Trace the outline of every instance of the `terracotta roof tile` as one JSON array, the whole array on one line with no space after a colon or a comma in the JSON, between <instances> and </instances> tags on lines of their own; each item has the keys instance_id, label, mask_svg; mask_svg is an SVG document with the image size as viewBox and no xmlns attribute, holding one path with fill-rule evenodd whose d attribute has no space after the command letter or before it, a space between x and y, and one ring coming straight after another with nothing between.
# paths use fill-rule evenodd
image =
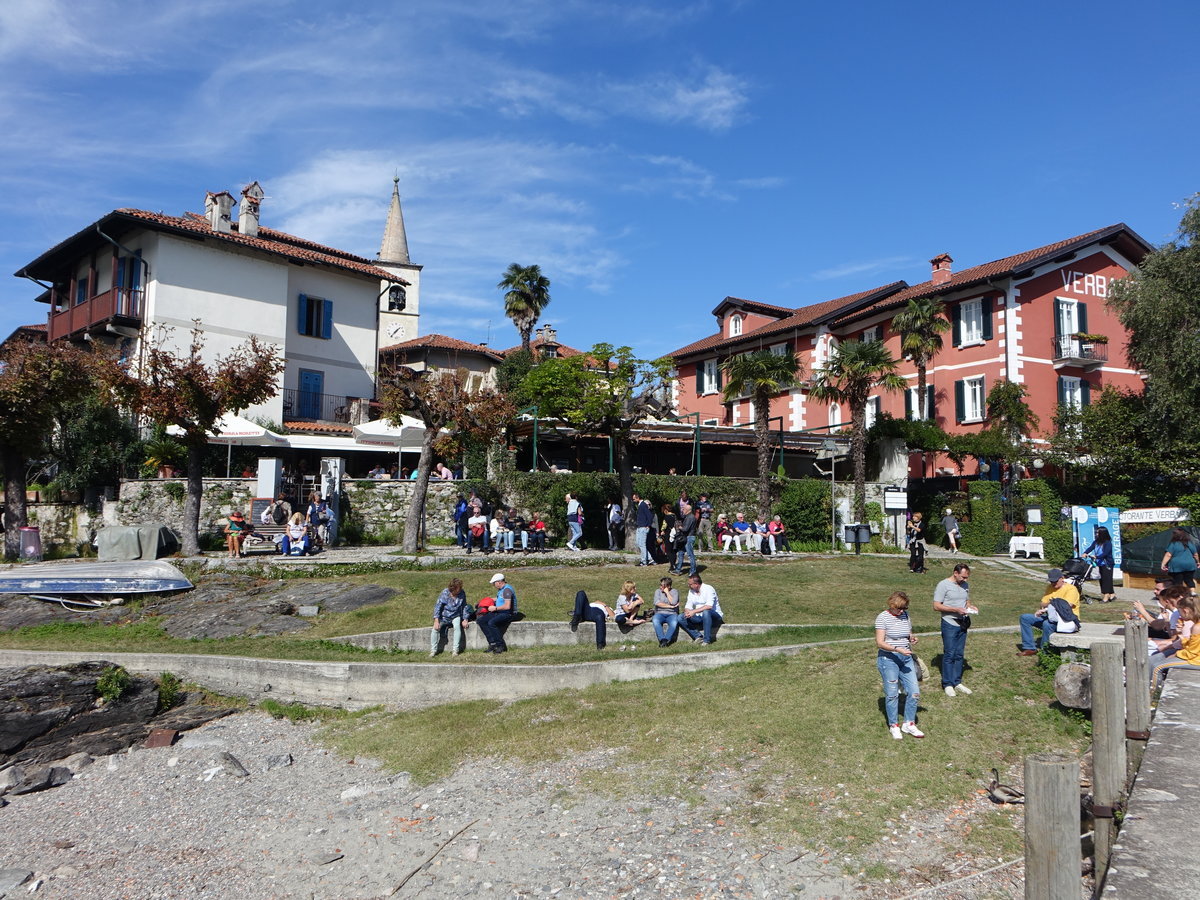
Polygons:
<instances>
[{"instance_id":1,"label":"terracotta roof tile","mask_svg":"<svg viewBox=\"0 0 1200 900\"><path fill-rule=\"evenodd\" d=\"M381 348L380 353L402 353L407 350L418 349L437 349L455 352L466 352L477 353L497 361L501 359L503 354L484 345L472 343L439 334L429 334L396 344Z\"/></svg>"},{"instance_id":2,"label":"terracotta roof tile","mask_svg":"<svg viewBox=\"0 0 1200 900\"><path fill-rule=\"evenodd\" d=\"M789 316L796 310L790 307L784 307L753 300L730 296L727 296L714 310L714 314L725 305L735 306L750 311L755 311L775 316Z\"/></svg>"},{"instance_id":3,"label":"terracotta roof tile","mask_svg":"<svg viewBox=\"0 0 1200 900\"><path fill-rule=\"evenodd\" d=\"M283 424L286 430L293 432L323 435L346 436L353 436L353 431L349 424L303 421L284 421Z\"/></svg>"}]
</instances>

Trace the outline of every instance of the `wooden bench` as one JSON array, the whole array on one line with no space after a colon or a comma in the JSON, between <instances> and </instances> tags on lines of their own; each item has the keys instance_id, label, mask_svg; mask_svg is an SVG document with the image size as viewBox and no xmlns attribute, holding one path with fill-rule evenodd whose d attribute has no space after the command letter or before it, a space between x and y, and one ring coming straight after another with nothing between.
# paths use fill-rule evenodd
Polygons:
<instances>
[{"instance_id":1,"label":"wooden bench","mask_svg":"<svg viewBox=\"0 0 1200 900\"><path fill-rule=\"evenodd\" d=\"M244 554L259 553L276 553L280 546L274 539L285 533L287 526L271 524L273 525L255 525L252 534L267 539L261 542L248 539L242 544L242 550ZM316 542L312 527L306 526L311 546L315 546Z\"/></svg>"}]
</instances>

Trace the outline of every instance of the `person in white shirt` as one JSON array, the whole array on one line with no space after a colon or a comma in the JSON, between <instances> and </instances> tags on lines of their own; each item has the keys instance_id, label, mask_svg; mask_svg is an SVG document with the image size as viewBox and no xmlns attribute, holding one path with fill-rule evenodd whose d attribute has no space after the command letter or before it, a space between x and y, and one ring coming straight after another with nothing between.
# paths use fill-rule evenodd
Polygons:
<instances>
[{"instance_id":1,"label":"person in white shirt","mask_svg":"<svg viewBox=\"0 0 1200 900\"><path fill-rule=\"evenodd\" d=\"M725 623L716 590L710 585L704 584L700 574L690 575L688 580L689 590L683 612L679 617L679 627L687 633L693 641L700 639L703 646L713 643L715 629Z\"/></svg>"},{"instance_id":2,"label":"person in white shirt","mask_svg":"<svg viewBox=\"0 0 1200 900\"><path fill-rule=\"evenodd\" d=\"M488 518L483 515L478 506L472 507L473 513L469 518L467 524L467 553L470 554L477 541L481 552L489 552L488 533Z\"/></svg>"}]
</instances>

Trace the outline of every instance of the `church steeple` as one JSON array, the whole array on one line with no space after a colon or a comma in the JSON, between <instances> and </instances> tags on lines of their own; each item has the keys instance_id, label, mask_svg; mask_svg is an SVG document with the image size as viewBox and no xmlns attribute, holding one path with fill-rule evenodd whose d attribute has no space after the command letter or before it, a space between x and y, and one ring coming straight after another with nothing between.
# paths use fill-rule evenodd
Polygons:
<instances>
[{"instance_id":1,"label":"church steeple","mask_svg":"<svg viewBox=\"0 0 1200 900\"><path fill-rule=\"evenodd\" d=\"M410 260L398 186L399 177L395 175L392 198L378 258L381 263L406 265L410 264Z\"/></svg>"}]
</instances>

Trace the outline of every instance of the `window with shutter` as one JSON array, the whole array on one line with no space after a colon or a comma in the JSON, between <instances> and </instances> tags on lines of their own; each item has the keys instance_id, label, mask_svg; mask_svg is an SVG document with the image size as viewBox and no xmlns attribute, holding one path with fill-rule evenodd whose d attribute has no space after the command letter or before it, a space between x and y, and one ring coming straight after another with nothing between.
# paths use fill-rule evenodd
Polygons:
<instances>
[{"instance_id":1,"label":"window with shutter","mask_svg":"<svg viewBox=\"0 0 1200 900\"><path fill-rule=\"evenodd\" d=\"M970 423L982 421L985 415L985 381L982 375L955 381L956 417L960 423Z\"/></svg>"},{"instance_id":2,"label":"window with shutter","mask_svg":"<svg viewBox=\"0 0 1200 900\"><path fill-rule=\"evenodd\" d=\"M300 294L298 305L298 330L300 334L317 338L328 339L332 338L332 302L326 299Z\"/></svg>"},{"instance_id":3,"label":"window with shutter","mask_svg":"<svg viewBox=\"0 0 1200 900\"><path fill-rule=\"evenodd\" d=\"M965 301L960 304L960 345L964 346L981 343L985 340L984 327L983 305L980 299Z\"/></svg>"}]
</instances>

